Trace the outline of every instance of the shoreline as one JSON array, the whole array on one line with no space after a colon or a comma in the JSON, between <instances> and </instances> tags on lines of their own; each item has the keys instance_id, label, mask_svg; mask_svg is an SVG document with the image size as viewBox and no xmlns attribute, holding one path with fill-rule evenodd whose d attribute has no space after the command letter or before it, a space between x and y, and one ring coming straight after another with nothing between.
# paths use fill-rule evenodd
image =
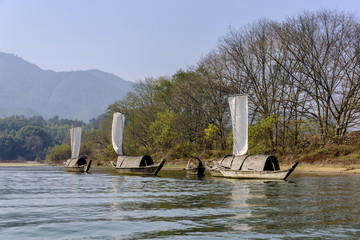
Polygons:
<instances>
[{"instance_id":1,"label":"shoreline","mask_svg":"<svg viewBox=\"0 0 360 240\"><path fill-rule=\"evenodd\" d=\"M295 171L295 172L300 173L308 173L331 174L343 174L341 173L350 174L360 174L360 165L344 166L332 165L328 165L302 164L300 163L297 167ZM50 166L49 164L36 162L14 162L9 161L5 162L0 162L0 168L3 167L22 167L43 166ZM163 169L166 170L182 170L184 169L186 165L174 165L168 164L171 166L164 166ZM284 165L280 168L282 169L286 169L290 167L290 165ZM96 168L98 167L93 167Z\"/></svg>"},{"instance_id":2,"label":"shoreline","mask_svg":"<svg viewBox=\"0 0 360 240\"><path fill-rule=\"evenodd\" d=\"M14 162L8 161L6 162L0 162L0 167L20 167L37 166L49 166L48 164L36 162Z\"/></svg>"},{"instance_id":3,"label":"shoreline","mask_svg":"<svg viewBox=\"0 0 360 240\"><path fill-rule=\"evenodd\" d=\"M310 173L329 174L360 174L360 165L345 166L329 165L314 165L306 164L300 165L299 163L299 166L295 169L294 174L295 172L300 173Z\"/></svg>"}]
</instances>

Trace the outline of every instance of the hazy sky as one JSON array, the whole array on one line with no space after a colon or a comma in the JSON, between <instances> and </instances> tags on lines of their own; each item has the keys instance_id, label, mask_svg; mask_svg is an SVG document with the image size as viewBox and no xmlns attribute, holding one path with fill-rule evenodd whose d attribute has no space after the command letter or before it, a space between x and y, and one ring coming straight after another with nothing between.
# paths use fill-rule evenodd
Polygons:
<instances>
[{"instance_id":1,"label":"hazy sky","mask_svg":"<svg viewBox=\"0 0 360 240\"><path fill-rule=\"evenodd\" d=\"M313 11L322 9L337 10L356 14L360 17L360 0L354 0L125 0L0 0L0 52L12 53L47 70L63 71L97 69L115 74L126 80L133 81L143 80L148 77L170 76L180 69L185 69L189 66L195 65L202 56L208 53L217 46L218 40L228 32L229 26L235 29L251 24L263 17L281 22L288 17L295 16L305 10Z\"/></svg>"}]
</instances>

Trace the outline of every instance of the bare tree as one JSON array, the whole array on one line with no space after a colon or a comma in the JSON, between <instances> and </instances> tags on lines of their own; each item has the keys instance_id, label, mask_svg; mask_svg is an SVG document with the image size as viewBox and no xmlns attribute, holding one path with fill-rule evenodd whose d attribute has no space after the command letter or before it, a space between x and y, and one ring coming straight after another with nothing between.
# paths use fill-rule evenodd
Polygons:
<instances>
[{"instance_id":1,"label":"bare tree","mask_svg":"<svg viewBox=\"0 0 360 240\"><path fill-rule=\"evenodd\" d=\"M280 127L285 125L279 123L280 118L284 112L284 101L288 92L288 87L287 82L288 74L279 66L279 61L286 61L286 56L279 50L277 41L275 37L273 28L271 27L274 23L264 19L242 30L237 32L230 30L228 34L221 42L219 48L227 57L227 66L232 72L228 74L229 78L236 76L230 80L236 85L240 92L248 93L251 104L252 118L252 122L260 121L270 117L273 117L278 120L273 129L268 129L268 136L271 147L275 147L279 140ZM275 55L277 60L274 60Z\"/></svg>"},{"instance_id":2,"label":"bare tree","mask_svg":"<svg viewBox=\"0 0 360 240\"><path fill-rule=\"evenodd\" d=\"M292 73L297 86L300 89L305 93L310 101L307 102L303 110L309 119L313 119L317 121L319 130L322 135L330 134L331 129L335 129L335 135L343 135L354 120L357 112L356 107L359 102L359 63L358 59L359 49L359 25L356 19L353 15L327 11L320 11L316 13L305 12L297 17L288 19L284 24L277 28L277 34L283 45L297 63L290 69L286 67L287 71Z\"/></svg>"},{"instance_id":3,"label":"bare tree","mask_svg":"<svg viewBox=\"0 0 360 240\"><path fill-rule=\"evenodd\" d=\"M216 57L214 54L210 54L201 60L197 69L187 72L180 72L174 77L175 83L174 101L176 101L176 105L180 107L184 126L192 132L191 137L192 140L203 141L204 131L211 123L218 128L217 133L222 150L226 149L225 130L223 117L227 107L227 101L226 96L230 95L230 88L221 77L221 70L216 61Z\"/></svg>"}]
</instances>

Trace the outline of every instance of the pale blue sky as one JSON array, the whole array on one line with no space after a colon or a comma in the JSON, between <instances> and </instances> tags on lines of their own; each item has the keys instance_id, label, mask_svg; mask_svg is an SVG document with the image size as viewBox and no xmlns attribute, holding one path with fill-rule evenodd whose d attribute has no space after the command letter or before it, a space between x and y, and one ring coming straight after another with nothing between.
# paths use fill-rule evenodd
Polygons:
<instances>
[{"instance_id":1,"label":"pale blue sky","mask_svg":"<svg viewBox=\"0 0 360 240\"><path fill-rule=\"evenodd\" d=\"M360 0L354 0L175 0L0 0L0 52L12 53L46 70L63 71L97 69L115 74L126 80L133 81L143 80L148 77L170 76L180 69L185 69L189 66L195 65L201 57L217 46L219 39L227 33L229 26L238 29L254 22L263 17L281 22L288 17L295 16L305 10L315 11L321 9L339 10L348 13L353 13L360 17Z\"/></svg>"}]
</instances>

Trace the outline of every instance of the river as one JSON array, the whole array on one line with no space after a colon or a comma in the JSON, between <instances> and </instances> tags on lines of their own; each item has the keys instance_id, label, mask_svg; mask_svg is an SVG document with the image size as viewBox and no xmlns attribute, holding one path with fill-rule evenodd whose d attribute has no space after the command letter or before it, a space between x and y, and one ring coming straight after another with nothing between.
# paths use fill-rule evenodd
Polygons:
<instances>
[{"instance_id":1,"label":"river","mask_svg":"<svg viewBox=\"0 0 360 240\"><path fill-rule=\"evenodd\" d=\"M295 172L285 181L233 180L207 176L200 178L187 176L183 171L161 170L158 177L122 176L109 169L92 169L92 174L76 174L66 173L63 167L10 167L0 168L0 239L7 239L182 239L337 239L360 239L360 175L330 175L300 174Z\"/></svg>"}]
</instances>

